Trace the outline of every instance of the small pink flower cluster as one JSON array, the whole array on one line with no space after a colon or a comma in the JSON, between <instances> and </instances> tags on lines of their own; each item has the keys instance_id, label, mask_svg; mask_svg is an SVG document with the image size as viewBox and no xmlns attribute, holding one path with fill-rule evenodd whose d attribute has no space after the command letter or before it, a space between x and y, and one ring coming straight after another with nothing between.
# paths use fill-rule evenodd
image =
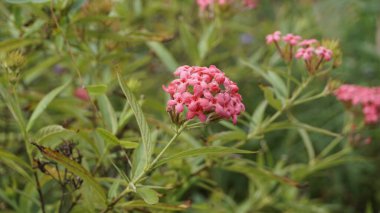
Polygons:
<instances>
[{"instance_id":1,"label":"small pink flower cluster","mask_svg":"<svg viewBox=\"0 0 380 213\"><path fill-rule=\"evenodd\" d=\"M196 1L201 11L204 11L208 8L212 6L213 4L224 5L230 4L234 2L236 0L198 0ZM242 0L243 5L248 8L251 9L252 9L256 8L257 4L256 0Z\"/></svg>"},{"instance_id":2,"label":"small pink flower cluster","mask_svg":"<svg viewBox=\"0 0 380 213\"><path fill-rule=\"evenodd\" d=\"M281 37L281 31L277 31L272 34L266 35L266 43L269 44L274 43L277 49L285 61L291 61L293 58L293 54L295 58L304 60L308 71L312 72L316 71L320 67L323 62L330 61L333 56L333 51L323 46L319 45L319 42L315 39L306 39L302 40L302 37L298 35L290 34ZM287 44L286 48L282 49L278 43L281 39ZM295 45L299 47L295 54L293 53Z\"/></svg>"},{"instance_id":3,"label":"small pink flower cluster","mask_svg":"<svg viewBox=\"0 0 380 213\"><path fill-rule=\"evenodd\" d=\"M238 93L239 89L236 83L227 78L223 72L213 65L208 68L206 67L190 66L186 65L178 68L173 74L179 78L173 80L167 87L163 86L164 91L170 94L170 99L167 104L167 111L176 115L176 116L183 112L187 107L186 119L190 120L197 116L203 123L212 116L218 118L232 119L234 124L236 124L238 115L245 110L240 93Z\"/></svg>"},{"instance_id":4,"label":"small pink flower cluster","mask_svg":"<svg viewBox=\"0 0 380 213\"><path fill-rule=\"evenodd\" d=\"M344 84L335 91L335 95L337 99L345 103L352 105L361 105L363 114L365 118L365 122L368 124L374 124L380 121L380 87L367 87L354 85Z\"/></svg>"}]
</instances>

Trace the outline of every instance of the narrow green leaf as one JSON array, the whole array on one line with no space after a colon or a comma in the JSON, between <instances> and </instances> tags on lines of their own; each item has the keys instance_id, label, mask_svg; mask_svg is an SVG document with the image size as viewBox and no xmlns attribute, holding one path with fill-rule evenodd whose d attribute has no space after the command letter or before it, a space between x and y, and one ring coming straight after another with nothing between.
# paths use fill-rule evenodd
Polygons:
<instances>
[{"instance_id":1,"label":"narrow green leaf","mask_svg":"<svg viewBox=\"0 0 380 213\"><path fill-rule=\"evenodd\" d=\"M208 52L211 48L210 41L213 33L215 29L215 24L211 24L207 29L202 35L200 39L199 46L198 44L199 54L200 58L202 59L206 56Z\"/></svg>"},{"instance_id":2,"label":"narrow green leaf","mask_svg":"<svg viewBox=\"0 0 380 213\"><path fill-rule=\"evenodd\" d=\"M267 101L262 101L259 105L254 112L252 116L252 120L256 126L257 125L260 124L263 120L266 107L267 107L268 103Z\"/></svg>"},{"instance_id":3,"label":"narrow green leaf","mask_svg":"<svg viewBox=\"0 0 380 213\"><path fill-rule=\"evenodd\" d=\"M131 108L134 113L141 133L142 143L139 147L141 147L141 151L138 147L137 152L145 156L142 156L138 157L146 160L139 162L138 162L140 170L137 174L135 168L133 168L134 172L133 177L135 177L139 176L148 165L150 161L152 150L152 141L150 129L141 108L134 96L127 86L125 82L122 78L118 72L117 76L120 87L121 87L123 92L126 97ZM136 160L135 158L134 161Z\"/></svg>"},{"instance_id":4,"label":"narrow green leaf","mask_svg":"<svg viewBox=\"0 0 380 213\"><path fill-rule=\"evenodd\" d=\"M146 187L139 187L136 192L146 203L151 205L154 204L158 203L159 199L157 192L150 188Z\"/></svg>"},{"instance_id":5,"label":"narrow green leaf","mask_svg":"<svg viewBox=\"0 0 380 213\"><path fill-rule=\"evenodd\" d=\"M208 155L229 154L233 154L231 153L238 154L249 154L256 153L253 151L244 150L228 147L220 147L217 146L213 147L204 147L183 151L166 158L161 159L156 165L156 167L163 164L173 160L183 159L184 158L197 156L202 155Z\"/></svg>"},{"instance_id":6,"label":"narrow green leaf","mask_svg":"<svg viewBox=\"0 0 380 213\"><path fill-rule=\"evenodd\" d=\"M199 55L196 43L196 40L193 35L190 31L189 27L186 23L182 22L179 26L180 38L185 51L191 59L194 62L199 61Z\"/></svg>"},{"instance_id":7,"label":"narrow green leaf","mask_svg":"<svg viewBox=\"0 0 380 213\"><path fill-rule=\"evenodd\" d=\"M225 131L214 134L208 137L208 142L211 142L217 140L228 141L232 141L239 140L237 141L245 140L246 138L246 134L244 131L238 130L234 130L230 131Z\"/></svg>"},{"instance_id":8,"label":"narrow green leaf","mask_svg":"<svg viewBox=\"0 0 380 213\"><path fill-rule=\"evenodd\" d=\"M267 101L268 101L269 105L278 110L280 110L282 107L281 101L275 98L273 93L272 88L266 86L260 85L260 89L264 92L264 96Z\"/></svg>"},{"instance_id":9,"label":"narrow green leaf","mask_svg":"<svg viewBox=\"0 0 380 213\"><path fill-rule=\"evenodd\" d=\"M23 80L26 84L30 84L31 82L35 80L41 75L48 70L48 68L56 64L61 60L61 57L59 56L54 55L54 56L43 58L45 59L38 63L34 66L29 69L26 69L24 74L23 75Z\"/></svg>"},{"instance_id":10,"label":"narrow green leaf","mask_svg":"<svg viewBox=\"0 0 380 213\"><path fill-rule=\"evenodd\" d=\"M107 85L105 84L99 84L97 85L90 85L86 86L86 89L91 96L95 96L104 95L106 93L107 89Z\"/></svg>"},{"instance_id":11,"label":"narrow green leaf","mask_svg":"<svg viewBox=\"0 0 380 213\"><path fill-rule=\"evenodd\" d=\"M178 64L171 53L166 49L164 45L158 42L154 41L150 41L146 43L157 55L164 64L168 69L169 72L174 72L179 65Z\"/></svg>"},{"instance_id":12,"label":"narrow green leaf","mask_svg":"<svg viewBox=\"0 0 380 213\"><path fill-rule=\"evenodd\" d=\"M127 210L128 208L145 207L150 209L154 209L168 211L182 211L188 209L190 206L187 204L175 205L171 205L163 203L157 203L153 205L148 204L145 202L141 200L134 200L136 201L131 201L119 204L118 207L126 208Z\"/></svg>"},{"instance_id":13,"label":"narrow green leaf","mask_svg":"<svg viewBox=\"0 0 380 213\"><path fill-rule=\"evenodd\" d=\"M12 153L6 151L0 148L0 162L4 163L6 165L11 169L15 170L18 173L26 178L30 181L34 181L33 180L28 173L32 171L32 168L24 161L17 156Z\"/></svg>"},{"instance_id":14,"label":"narrow green leaf","mask_svg":"<svg viewBox=\"0 0 380 213\"><path fill-rule=\"evenodd\" d=\"M19 105L17 104L15 100L2 85L0 83L0 94L2 97L7 106L7 107L16 121L24 137L25 137L26 134L25 129L26 124L21 110Z\"/></svg>"},{"instance_id":15,"label":"narrow green leaf","mask_svg":"<svg viewBox=\"0 0 380 213\"><path fill-rule=\"evenodd\" d=\"M70 80L63 85L57 88L56 88L47 94L38 104L30 118L26 128L28 132L29 131L33 125L35 121L43 112L53 99L60 93L70 84L71 80Z\"/></svg>"},{"instance_id":16,"label":"narrow green leaf","mask_svg":"<svg viewBox=\"0 0 380 213\"><path fill-rule=\"evenodd\" d=\"M7 39L7 40L0 42L0 52L7 52L21 47L33 44L37 44L37 43L41 42L41 40L31 39Z\"/></svg>"},{"instance_id":17,"label":"narrow green leaf","mask_svg":"<svg viewBox=\"0 0 380 213\"><path fill-rule=\"evenodd\" d=\"M34 144L40 151L44 156L60 164L70 171L71 172L80 177L84 182L88 184L90 190L97 195L97 199L98 198L104 202L105 202L106 198L105 193L102 187L88 171L75 161L56 151L52 150L51 149L40 145Z\"/></svg>"},{"instance_id":18,"label":"narrow green leaf","mask_svg":"<svg viewBox=\"0 0 380 213\"><path fill-rule=\"evenodd\" d=\"M266 76L267 76L266 78L272 85L275 90L276 94L280 96L278 97L282 97L284 98L288 97L288 90L285 83L284 82L276 73L272 71L268 71Z\"/></svg>"},{"instance_id":19,"label":"narrow green leaf","mask_svg":"<svg viewBox=\"0 0 380 213\"><path fill-rule=\"evenodd\" d=\"M313 147L312 142L306 130L302 129L298 129L298 131L303 141L308 154L309 160L310 163L314 161L315 157L315 152Z\"/></svg>"},{"instance_id":20,"label":"narrow green leaf","mask_svg":"<svg viewBox=\"0 0 380 213\"><path fill-rule=\"evenodd\" d=\"M118 125L117 122L117 118L113 107L107 96L103 94L97 97L98 105L102 116L105 123L106 128L112 132L114 134L116 134L117 129Z\"/></svg>"},{"instance_id":21,"label":"narrow green leaf","mask_svg":"<svg viewBox=\"0 0 380 213\"><path fill-rule=\"evenodd\" d=\"M110 132L105 129L99 128L97 128L97 132L105 141L114 145L119 145L126 149L133 149L137 147L138 147L139 144L135 142L126 141L122 140L120 140Z\"/></svg>"}]
</instances>

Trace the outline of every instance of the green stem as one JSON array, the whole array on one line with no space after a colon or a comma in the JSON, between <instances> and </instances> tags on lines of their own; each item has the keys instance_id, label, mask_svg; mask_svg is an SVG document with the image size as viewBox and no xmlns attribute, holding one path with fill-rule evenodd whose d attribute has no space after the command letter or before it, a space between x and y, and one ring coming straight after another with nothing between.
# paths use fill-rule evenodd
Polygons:
<instances>
[{"instance_id":1,"label":"green stem","mask_svg":"<svg viewBox=\"0 0 380 213\"><path fill-rule=\"evenodd\" d=\"M150 168L154 167L154 166L161 157L165 152L168 148L178 137L186 127L188 123L189 122L185 122L182 126L179 127L174 135L171 139L161 151L157 156L152 162L150 165Z\"/></svg>"}]
</instances>

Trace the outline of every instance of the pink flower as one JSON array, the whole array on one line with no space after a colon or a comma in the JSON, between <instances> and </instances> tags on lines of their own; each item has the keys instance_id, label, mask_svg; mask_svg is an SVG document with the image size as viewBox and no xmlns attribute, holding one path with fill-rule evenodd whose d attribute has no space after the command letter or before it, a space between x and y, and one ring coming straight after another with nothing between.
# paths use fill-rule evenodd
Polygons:
<instances>
[{"instance_id":1,"label":"pink flower","mask_svg":"<svg viewBox=\"0 0 380 213\"><path fill-rule=\"evenodd\" d=\"M346 84L339 87L334 93L338 100L351 105L356 105L362 107L362 111L364 118L366 124L374 124L380 121L380 87L368 87L353 85Z\"/></svg>"},{"instance_id":2,"label":"pink flower","mask_svg":"<svg viewBox=\"0 0 380 213\"><path fill-rule=\"evenodd\" d=\"M256 0L243 0L243 5L248 8L251 9L252 9L256 8L257 4Z\"/></svg>"},{"instance_id":3,"label":"pink flower","mask_svg":"<svg viewBox=\"0 0 380 213\"><path fill-rule=\"evenodd\" d=\"M206 10L206 9L209 5L213 3L213 0L197 0L197 3L201 11L202 9L202 11Z\"/></svg>"},{"instance_id":4,"label":"pink flower","mask_svg":"<svg viewBox=\"0 0 380 213\"><path fill-rule=\"evenodd\" d=\"M272 34L270 34L266 36L266 43L269 44L274 43L280 41L281 37L281 33L280 31L276 31Z\"/></svg>"},{"instance_id":5,"label":"pink flower","mask_svg":"<svg viewBox=\"0 0 380 213\"><path fill-rule=\"evenodd\" d=\"M301 36L298 35L288 34L284 36L283 37L283 41L287 43L292 46L298 45L296 44L302 39Z\"/></svg>"},{"instance_id":6,"label":"pink flower","mask_svg":"<svg viewBox=\"0 0 380 213\"><path fill-rule=\"evenodd\" d=\"M319 42L315 39L306 39L297 44L300 46L304 47L308 47L312 45L313 44L314 44Z\"/></svg>"},{"instance_id":7,"label":"pink flower","mask_svg":"<svg viewBox=\"0 0 380 213\"><path fill-rule=\"evenodd\" d=\"M311 58L313 57L314 49L313 47L310 47L306 48L300 48L298 49L296 54L295 55L296 58L298 59L302 58L307 61L312 59Z\"/></svg>"},{"instance_id":8,"label":"pink flower","mask_svg":"<svg viewBox=\"0 0 380 213\"><path fill-rule=\"evenodd\" d=\"M189 66L185 65L178 68L173 74L179 78L173 80L167 87L163 86L163 90L170 95L170 99L167 103L167 111L176 115L180 115L182 112L186 112L186 119L190 120L197 116L201 122L205 122L210 115L213 114L219 118L230 119L236 124L238 115L245 110L241 95L238 93L239 89L237 85L233 82L221 71L212 64L208 69L207 67Z\"/></svg>"},{"instance_id":9,"label":"pink flower","mask_svg":"<svg viewBox=\"0 0 380 213\"><path fill-rule=\"evenodd\" d=\"M322 46L316 48L315 53L321 58L326 61L330 61L332 57L333 52L331 52L333 51Z\"/></svg>"}]
</instances>

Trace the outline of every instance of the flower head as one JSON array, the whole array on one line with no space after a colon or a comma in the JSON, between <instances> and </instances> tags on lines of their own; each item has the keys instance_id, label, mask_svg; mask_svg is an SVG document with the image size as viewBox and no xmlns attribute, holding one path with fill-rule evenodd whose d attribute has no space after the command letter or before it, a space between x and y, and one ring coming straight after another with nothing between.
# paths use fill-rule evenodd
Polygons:
<instances>
[{"instance_id":1,"label":"flower head","mask_svg":"<svg viewBox=\"0 0 380 213\"><path fill-rule=\"evenodd\" d=\"M280 31L276 31L272 34L270 34L266 36L266 43L269 44L274 43L280 41L281 37L281 33Z\"/></svg>"},{"instance_id":2,"label":"flower head","mask_svg":"<svg viewBox=\"0 0 380 213\"><path fill-rule=\"evenodd\" d=\"M232 81L221 71L213 65L209 67L202 67L183 65L185 66L178 67L174 74L177 78L172 81L167 87L163 86L164 91L170 95L170 99L167 104L167 110L171 115L175 117L179 116L182 112L186 112L186 119L189 120L198 117L201 122L216 118L232 119L234 124L236 124L238 115L245 110L241 95L238 93L239 89L237 85Z\"/></svg>"},{"instance_id":3,"label":"flower head","mask_svg":"<svg viewBox=\"0 0 380 213\"><path fill-rule=\"evenodd\" d=\"M345 84L339 87L334 93L338 100L345 103L349 105L359 106L362 108L362 112L364 116L365 123L370 124L374 124L380 121L380 87L366 87L362 86Z\"/></svg>"},{"instance_id":4,"label":"flower head","mask_svg":"<svg viewBox=\"0 0 380 213\"><path fill-rule=\"evenodd\" d=\"M294 46L298 44L298 43L302 38L302 37L298 35L294 35L290 33L284 36L283 37L283 41L287 43L292 46Z\"/></svg>"}]
</instances>

